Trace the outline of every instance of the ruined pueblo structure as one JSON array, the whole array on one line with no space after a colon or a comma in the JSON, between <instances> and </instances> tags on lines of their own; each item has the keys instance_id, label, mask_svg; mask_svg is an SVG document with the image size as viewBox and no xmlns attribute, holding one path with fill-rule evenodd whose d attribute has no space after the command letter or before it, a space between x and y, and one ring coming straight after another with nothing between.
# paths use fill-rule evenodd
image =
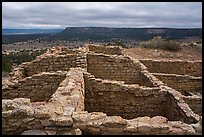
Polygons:
<instances>
[{"instance_id":1,"label":"ruined pueblo structure","mask_svg":"<svg viewBox=\"0 0 204 137\"><path fill-rule=\"evenodd\" d=\"M202 69L202 61L162 60L134 59L124 54L122 47L112 46L85 45L85 47L74 49L68 49L64 47L54 47L50 49L45 53L37 57L35 60L21 64L12 71L12 79L9 84L2 85L2 134L24 134L59 135L111 134L134 135L176 135L174 134L187 135L202 134L202 79L201 75Z\"/></svg>"}]
</instances>

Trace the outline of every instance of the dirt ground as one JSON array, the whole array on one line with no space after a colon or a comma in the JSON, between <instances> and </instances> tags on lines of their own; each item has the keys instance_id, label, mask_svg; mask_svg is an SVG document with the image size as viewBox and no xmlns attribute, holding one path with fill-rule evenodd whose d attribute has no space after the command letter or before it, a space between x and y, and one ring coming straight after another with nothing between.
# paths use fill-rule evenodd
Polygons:
<instances>
[{"instance_id":1,"label":"dirt ground","mask_svg":"<svg viewBox=\"0 0 204 137\"><path fill-rule=\"evenodd\" d=\"M182 48L182 50L180 51L167 51L159 49L154 49L146 48L136 47L138 48L134 48L126 49L124 50L124 54L128 55L136 59L161 59L178 60L190 60L188 61L202 60L202 49L188 48Z\"/></svg>"}]
</instances>

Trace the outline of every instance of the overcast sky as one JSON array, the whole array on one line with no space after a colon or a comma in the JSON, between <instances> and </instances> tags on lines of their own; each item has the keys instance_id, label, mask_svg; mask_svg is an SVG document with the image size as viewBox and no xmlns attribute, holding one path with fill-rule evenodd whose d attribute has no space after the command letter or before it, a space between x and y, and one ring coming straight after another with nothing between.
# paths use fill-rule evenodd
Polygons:
<instances>
[{"instance_id":1,"label":"overcast sky","mask_svg":"<svg viewBox=\"0 0 204 137\"><path fill-rule=\"evenodd\" d=\"M164 27L183 28L190 27L197 28L202 28L202 2L138 2L2 2L2 27L5 28L56 28L77 27L130 27L134 28L143 27Z\"/></svg>"}]
</instances>

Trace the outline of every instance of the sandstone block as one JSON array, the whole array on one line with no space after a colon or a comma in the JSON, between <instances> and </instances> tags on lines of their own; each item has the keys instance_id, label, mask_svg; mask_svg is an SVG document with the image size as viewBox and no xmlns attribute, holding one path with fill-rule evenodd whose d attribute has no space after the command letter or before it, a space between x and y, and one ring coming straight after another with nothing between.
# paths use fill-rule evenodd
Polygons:
<instances>
[{"instance_id":1,"label":"sandstone block","mask_svg":"<svg viewBox=\"0 0 204 137\"><path fill-rule=\"evenodd\" d=\"M90 118L88 119L93 120L97 120L105 118L107 115L105 113L99 112L91 112L93 113L88 113L90 114Z\"/></svg>"},{"instance_id":2,"label":"sandstone block","mask_svg":"<svg viewBox=\"0 0 204 137\"><path fill-rule=\"evenodd\" d=\"M138 132L140 132L142 134L149 134L151 131L150 121L150 117L144 116L146 117L139 117L137 118L137 122Z\"/></svg>"},{"instance_id":3,"label":"sandstone block","mask_svg":"<svg viewBox=\"0 0 204 137\"><path fill-rule=\"evenodd\" d=\"M89 119L87 119L88 115L87 117L88 113L87 111L83 111L81 112L73 112L72 117L75 122L85 122Z\"/></svg>"},{"instance_id":4,"label":"sandstone block","mask_svg":"<svg viewBox=\"0 0 204 137\"><path fill-rule=\"evenodd\" d=\"M20 118L27 117L32 117L34 114L34 109L32 107L23 105L22 106L18 108L13 110L11 114L12 117L16 117Z\"/></svg>"},{"instance_id":5,"label":"sandstone block","mask_svg":"<svg viewBox=\"0 0 204 137\"><path fill-rule=\"evenodd\" d=\"M123 127L128 123L123 119L120 117L122 116L110 116L106 117L106 118L103 123L104 126L109 127Z\"/></svg>"},{"instance_id":6,"label":"sandstone block","mask_svg":"<svg viewBox=\"0 0 204 137\"><path fill-rule=\"evenodd\" d=\"M51 116L53 117L49 117L51 118L49 119L51 123L52 121L52 125L59 126L69 126L73 125L73 119L69 116Z\"/></svg>"}]
</instances>

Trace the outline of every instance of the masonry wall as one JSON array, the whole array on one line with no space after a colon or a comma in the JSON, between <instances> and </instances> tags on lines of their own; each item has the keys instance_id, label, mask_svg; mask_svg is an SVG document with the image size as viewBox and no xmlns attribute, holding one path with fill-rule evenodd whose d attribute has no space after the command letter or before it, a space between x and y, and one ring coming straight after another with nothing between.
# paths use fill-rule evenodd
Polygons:
<instances>
[{"instance_id":1,"label":"masonry wall","mask_svg":"<svg viewBox=\"0 0 204 137\"><path fill-rule=\"evenodd\" d=\"M16 70L17 75L21 79L5 88L3 92L2 109L2 134L25 134L29 132L39 132L44 135L70 135L93 134L100 134L145 135L175 135L179 134L183 135L202 134L192 123L196 123L202 128L202 121L198 123L199 116L192 111L189 107L194 107L193 104L199 104L201 100L197 101L189 97L183 100L183 96L175 90L166 86L154 76L143 68L139 62L125 57L115 56L101 55L98 57L93 57L93 60L89 59L88 67L91 74L86 72L86 68L70 68L66 76L62 72L48 73L32 70L28 71L31 76L24 79L27 75L23 67ZM48 56L53 56L54 59L60 57L75 55L75 51L70 51L60 47L60 53L55 50L50 50ZM82 56L76 56L76 66L82 67L86 65L86 59ZM15 97L27 97L24 93L29 94L34 92L26 92L31 89L37 92L29 99ZM49 70L45 67L42 71L55 71L54 68ZM10 93L16 95L12 98L7 98ZM121 81L113 81L121 78L119 77L126 77ZM11 90L22 91L17 94ZM200 113L197 108L201 106L196 106L196 113ZM104 77L108 79L103 80L99 77ZM51 92L45 94L44 90ZM44 58L44 55L36 60ZM189 103L188 107L184 100ZM120 116L109 116L111 115L122 115ZM25 66L28 65L31 63L25 63ZM5 92L5 89L12 91ZM52 54L58 54L54 57ZM22 93L22 96L16 96ZM113 73L115 70L118 74ZM43 100L35 100L35 98ZM117 68L122 69L117 71ZM93 112L96 110L100 112ZM60 70L65 68L61 67ZM91 75L93 71L94 75Z\"/></svg>"},{"instance_id":2,"label":"masonry wall","mask_svg":"<svg viewBox=\"0 0 204 137\"><path fill-rule=\"evenodd\" d=\"M11 74L14 80L15 79L21 79L31 75L43 72L54 72L59 70L63 71L67 71L71 68L73 67L77 67L86 68L87 65L86 60L86 53L83 52L79 50L73 50L62 47L55 47L52 49L50 49L45 53L40 56L39 56L34 60L30 62L26 62L19 65L17 69L16 67Z\"/></svg>"},{"instance_id":3,"label":"masonry wall","mask_svg":"<svg viewBox=\"0 0 204 137\"><path fill-rule=\"evenodd\" d=\"M81 64L84 64L79 61L80 57L80 56L76 54L70 54L66 55L49 55L45 57L40 58L31 62L31 63L26 66L25 67L25 72L26 76L30 76L34 74L36 74L42 72L48 72L61 70L62 71L67 71L72 67L76 67L81 65L83 67Z\"/></svg>"},{"instance_id":4,"label":"masonry wall","mask_svg":"<svg viewBox=\"0 0 204 137\"><path fill-rule=\"evenodd\" d=\"M154 73L152 74L158 78L158 79L162 81L170 87L171 87L182 93L184 95L190 95L189 91L190 92L191 92L195 94L200 93L202 93L202 78L200 77L186 76L182 75L170 74L158 73Z\"/></svg>"},{"instance_id":5,"label":"masonry wall","mask_svg":"<svg viewBox=\"0 0 204 137\"><path fill-rule=\"evenodd\" d=\"M141 77L145 77L145 75L141 74L141 67L139 61L134 61L126 57L120 56L114 56L116 55L111 56L102 54L89 54L91 53L87 54L87 71L92 74L97 78L110 79L110 80L123 81L128 84L137 84L145 86L152 87L151 81L147 78L143 78ZM144 80L146 81L141 81Z\"/></svg>"},{"instance_id":6,"label":"masonry wall","mask_svg":"<svg viewBox=\"0 0 204 137\"><path fill-rule=\"evenodd\" d=\"M147 116L143 117L139 117L129 120L124 119L119 116L108 116L104 113L100 112L93 112L89 113L86 111L73 112L67 115L63 114L63 111L60 111L62 106L57 106L49 104L43 104L36 106L29 101L29 99L17 98L13 100L2 100L2 135L18 135L30 130L30 134L32 136L31 131L43 135L79 135L83 134L117 135L179 135L190 135L201 134L201 132L196 131L192 125L188 124L178 121L170 121L166 118L161 116L156 116L151 118Z\"/></svg>"},{"instance_id":7,"label":"masonry wall","mask_svg":"<svg viewBox=\"0 0 204 137\"><path fill-rule=\"evenodd\" d=\"M175 61L171 60L166 61L162 60L157 60L141 59L140 61L147 67L150 72L155 73L164 73L171 74L188 75L198 77L200 77L202 74L202 61L185 61L179 60Z\"/></svg>"},{"instance_id":8,"label":"masonry wall","mask_svg":"<svg viewBox=\"0 0 204 137\"><path fill-rule=\"evenodd\" d=\"M121 83L117 83L116 81L110 81L99 79L95 79L92 75L86 74L84 75L85 85L85 110L91 112L103 112L110 116L111 115L120 116L126 119L130 119L138 117L147 116L151 117L156 116L163 116L167 118L172 121L174 120L178 120L186 122L188 121L188 119L184 112L179 107L176 102L173 98L168 92L162 91L158 88L147 88L141 87L137 85L129 85Z\"/></svg>"},{"instance_id":9,"label":"masonry wall","mask_svg":"<svg viewBox=\"0 0 204 137\"><path fill-rule=\"evenodd\" d=\"M183 98L185 101L194 112L199 115L202 116L202 97L200 97L195 95L193 96L184 96Z\"/></svg>"},{"instance_id":10,"label":"masonry wall","mask_svg":"<svg viewBox=\"0 0 204 137\"><path fill-rule=\"evenodd\" d=\"M57 54L61 55L72 54L79 54L81 51L78 49L70 49L66 47L58 46L55 47L48 49L49 50L45 53L48 54Z\"/></svg>"},{"instance_id":11,"label":"masonry wall","mask_svg":"<svg viewBox=\"0 0 204 137\"><path fill-rule=\"evenodd\" d=\"M2 98L5 99L24 98L30 98L32 102L39 101L48 101L53 93L55 92L59 85L61 81L65 78L65 74L61 73L63 72L53 73L47 73L43 72L43 73L36 74L25 78L15 82L16 83L13 83L2 89Z\"/></svg>"},{"instance_id":12,"label":"masonry wall","mask_svg":"<svg viewBox=\"0 0 204 137\"><path fill-rule=\"evenodd\" d=\"M174 97L170 94L169 95L167 99L166 97L166 101L165 106L167 107L165 111L165 113L168 119L172 121L181 121L187 123L191 123L192 121L187 117L185 112L178 106L177 102Z\"/></svg>"},{"instance_id":13,"label":"masonry wall","mask_svg":"<svg viewBox=\"0 0 204 137\"><path fill-rule=\"evenodd\" d=\"M171 135L182 134L182 135L187 134L201 134L201 132L195 130L191 124L187 124L179 121L170 121L166 118L161 116L147 117L149 116L142 117L138 117L130 120L124 119L119 116L108 116L104 113L100 112L90 112L84 111L83 106L84 83L83 74L84 70L80 69L71 68L67 74L66 79L61 82L58 88L51 98L48 102L30 102L30 99L16 98L12 100L8 99L2 99L2 134L25 134L25 132L30 133L32 132L45 135L70 135L93 134L106 134L139 135L160 135L167 134ZM118 82L111 82L106 80L101 83L117 85ZM103 81L99 79L94 80L93 75L90 81ZM129 88L125 84L123 88L127 92ZM147 90L142 90L141 95L145 94L142 92L148 93ZM138 87L138 85L133 85L129 87L132 89L134 86ZM113 86L115 89L117 92L118 86ZM170 106L169 108L165 103L165 107L169 110ZM149 90L149 94L154 91ZM179 117L182 114L177 113ZM158 92L157 88L153 88ZM150 88L144 88L146 89L152 89ZM188 114L190 118L192 116ZM191 111L187 111L188 113Z\"/></svg>"},{"instance_id":14,"label":"masonry wall","mask_svg":"<svg viewBox=\"0 0 204 137\"><path fill-rule=\"evenodd\" d=\"M121 47L113 46L103 46L91 45L92 44L88 45L89 51L91 51L97 53L101 53L111 55L122 55L122 48Z\"/></svg>"},{"instance_id":15,"label":"masonry wall","mask_svg":"<svg viewBox=\"0 0 204 137\"><path fill-rule=\"evenodd\" d=\"M27 98L3 99L2 102L2 134L9 135L18 135L23 133L23 131L31 130L30 133L33 132L33 134L52 135L80 135L81 131L79 128L73 127L73 121L72 116L73 112L80 112L84 110L84 101L83 96L84 90L83 69L79 68L71 68L69 72L66 74L66 78L60 83L58 88L50 98L48 102L31 102L31 100ZM41 94L41 98L46 96ZM40 96L38 93L34 96ZM47 90L49 93L53 91Z\"/></svg>"}]
</instances>

